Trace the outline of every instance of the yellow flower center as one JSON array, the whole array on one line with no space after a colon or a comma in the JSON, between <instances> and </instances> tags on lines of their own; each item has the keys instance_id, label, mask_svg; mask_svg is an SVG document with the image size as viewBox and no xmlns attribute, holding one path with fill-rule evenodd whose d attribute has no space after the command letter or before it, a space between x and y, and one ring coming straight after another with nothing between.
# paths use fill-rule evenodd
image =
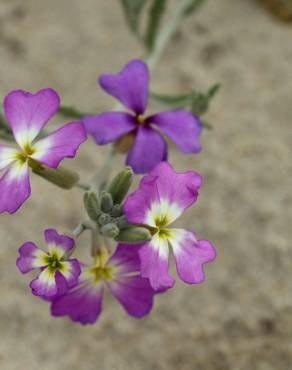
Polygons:
<instances>
[{"instance_id":1,"label":"yellow flower center","mask_svg":"<svg viewBox=\"0 0 292 370\"><path fill-rule=\"evenodd\" d=\"M89 269L89 273L93 275L95 285L96 284L97 284L103 280L108 281L113 280L114 276L114 268L111 266L107 266L107 263L109 259L109 255L108 250L104 247L102 247L98 252L96 256L95 257L95 265L91 268Z\"/></svg>"},{"instance_id":2,"label":"yellow flower center","mask_svg":"<svg viewBox=\"0 0 292 370\"><path fill-rule=\"evenodd\" d=\"M143 115L141 114L136 116L136 120L138 124L143 124L145 121L145 119Z\"/></svg>"},{"instance_id":3,"label":"yellow flower center","mask_svg":"<svg viewBox=\"0 0 292 370\"><path fill-rule=\"evenodd\" d=\"M94 280L96 284L102 280L107 280L109 281L113 279L113 269L112 267L108 267L96 266L90 269L90 273L94 275Z\"/></svg>"},{"instance_id":4,"label":"yellow flower center","mask_svg":"<svg viewBox=\"0 0 292 370\"><path fill-rule=\"evenodd\" d=\"M51 255L48 255L44 257L44 261L51 272L53 273L59 270L61 271L63 269L63 265L60 259L56 253L52 253Z\"/></svg>"},{"instance_id":5,"label":"yellow flower center","mask_svg":"<svg viewBox=\"0 0 292 370\"><path fill-rule=\"evenodd\" d=\"M35 149L28 144L27 144L23 147L23 151L18 153L17 152L16 159L22 163L20 164L24 164L30 157L32 155L35 153Z\"/></svg>"},{"instance_id":6,"label":"yellow flower center","mask_svg":"<svg viewBox=\"0 0 292 370\"><path fill-rule=\"evenodd\" d=\"M155 223L157 230L157 231L159 238L164 239L171 237L171 230L164 227L166 226L170 223L168 218L167 215L162 215L164 216L157 216L155 219Z\"/></svg>"}]
</instances>

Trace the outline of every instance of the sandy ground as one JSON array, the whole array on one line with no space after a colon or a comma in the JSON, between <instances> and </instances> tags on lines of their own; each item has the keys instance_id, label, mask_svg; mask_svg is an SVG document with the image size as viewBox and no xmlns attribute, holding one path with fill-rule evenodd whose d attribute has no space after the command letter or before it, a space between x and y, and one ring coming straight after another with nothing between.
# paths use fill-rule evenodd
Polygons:
<instances>
[{"instance_id":1,"label":"sandy ground","mask_svg":"<svg viewBox=\"0 0 292 370\"><path fill-rule=\"evenodd\" d=\"M18 247L26 240L41 242L43 230L48 226L63 230L73 228L82 215L80 191L64 192L33 176L33 196L15 216L1 215L0 284L0 370L7 370L204 370L292 370L292 304L291 155L292 27L278 22L271 17L253 0L209 0L199 15L187 19L167 50L152 77L153 86L157 91L170 92L184 91L194 87L205 89L214 82L222 82L222 89L207 117L216 129L203 133L204 152L197 156L183 156L172 147L170 158L177 170L196 169L204 175L205 183L198 203L186 215L181 224L188 228L194 228L200 237L211 239L218 248L218 260L207 268L207 281L201 286L186 286L178 282L175 289L157 298L152 314L139 322L128 317L112 299L106 299L104 313L96 325L84 328L65 319L51 319L47 304L31 296L27 284L30 279L22 277L15 267ZM113 101L97 88L96 79L100 73L117 71L127 60L143 55L140 47L127 30L116 0L41 0L0 0L0 85L1 99L10 89L21 88L33 91L50 85L62 94L63 102L94 112L111 106ZM90 143L83 147L77 160L66 163L88 177L101 163L106 151ZM123 163L120 158L115 165L117 169Z\"/></svg>"}]
</instances>

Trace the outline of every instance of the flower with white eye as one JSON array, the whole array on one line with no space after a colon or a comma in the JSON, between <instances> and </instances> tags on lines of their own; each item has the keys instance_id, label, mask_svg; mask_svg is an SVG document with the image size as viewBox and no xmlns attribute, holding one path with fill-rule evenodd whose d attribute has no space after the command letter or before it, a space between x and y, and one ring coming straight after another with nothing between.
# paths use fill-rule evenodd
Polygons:
<instances>
[{"instance_id":1,"label":"flower with white eye","mask_svg":"<svg viewBox=\"0 0 292 370\"><path fill-rule=\"evenodd\" d=\"M144 176L140 183L139 189L129 195L125 202L124 209L128 221L134 224L140 224L150 227L153 232L153 238L148 242L143 243L139 250L141 262L141 276L147 277L150 281L152 287L156 290L166 287L172 287L175 281L169 274L169 251L172 250L175 259L177 271L180 278L185 282L191 284L196 284L201 283L204 279L203 265L214 260L217 252L209 240L198 240L193 232L188 230L169 227L183 212L195 202L198 196L198 190L201 186L202 180L201 176L194 172L176 173L167 162L160 162L148 175Z\"/></svg>"},{"instance_id":2,"label":"flower with white eye","mask_svg":"<svg viewBox=\"0 0 292 370\"><path fill-rule=\"evenodd\" d=\"M53 168L57 168L60 162L66 157L74 157L81 143L86 140L86 133L82 122L71 122L58 129L46 137L38 140L35 140L48 121L59 109L60 99L57 93L53 89L47 88L33 94L20 90L16 90L9 93L4 100L4 112L13 134L19 148L14 148L4 145L0 145L0 171L5 172L0 179L0 213L6 212L11 213L15 213L31 194L29 175L29 167L34 168L43 165Z\"/></svg>"}]
</instances>

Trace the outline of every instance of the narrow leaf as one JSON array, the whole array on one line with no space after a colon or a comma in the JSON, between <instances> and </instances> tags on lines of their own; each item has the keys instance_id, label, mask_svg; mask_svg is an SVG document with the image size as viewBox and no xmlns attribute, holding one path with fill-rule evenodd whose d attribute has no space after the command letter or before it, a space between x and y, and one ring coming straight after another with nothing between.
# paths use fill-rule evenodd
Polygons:
<instances>
[{"instance_id":1,"label":"narrow leaf","mask_svg":"<svg viewBox=\"0 0 292 370\"><path fill-rule=\"evenodd\" d=\"M159 29L161 20L166 7L167 0L153 0L152 6L151 7L149 13L148 23L145 35L145 44L147 48L151 51L154 47L156 39Z\"/></svg>"},{"instance_id":2,"label":"narrow leaf","mask_svg":"<svg viewBox=\"0 0 292 370\"><path fill-rule=\"evenodd\" d=\"M209 89L207 94L209 99L213 98L218 92L220 90L221 86L221 85L217 83L218 84L215 84Z\"/></svg>"},{"instance_id":3,"label":"narrow leaf","mask_svg":"<svg viewBox=\"0 0 292 370\"><path fill-rule=\"evenodd\" d=\"M87 115L89 115L88 114L81 112L76 109L72 107L66 106L60 106L58 112L58 114L62 115L63 117L70 118L78 119L78 120Z\"/></svg>"},{"instance_id":4,"label":"narrow leaf","mask_svg":"<svg viewBox=\"0 0 292 370\"><path fill-rule=\"evenodd\" d=\"M153 93L152 92L150 96L153 101L170 106L173 108L182 108L189 104L191 98L191 94L172 95L168 95Z\"/></svg>"},{"instance_id":5,"label":"narrow leaf","mask_svg":"<svg viewBox=\"0 0 292 370\"><path fill-rule=\"evenodd\" d=\"M14 141L14 138L11 130L5 119L0 112L0 138L1 138L7 141Z\"/></svg>"},{"instance_id":6,"label":"narrow leaf","mask_svg":"<svg viewBox=\"0 0 292 370\"><path fill-rule=\"evenodd\" d=\"M219 90L220 89L220 85L219 84L215 84L205 93L193 91L191 101L191 110L193 114L198 115L202 115L208 111L209 105L211 101Z\"/></svg>"},{"instance_id":7,"label":"narrow leaf","mask_svg":"<svg viewBox=\"0 0 292 370\"><path fill-rule=\"evenodd\" d=\"M140 17L143 9L145 5L148 0L120 0L122 8L123 8L126 20L131 31L138 34Z\"/></svg>"}]
</instances>

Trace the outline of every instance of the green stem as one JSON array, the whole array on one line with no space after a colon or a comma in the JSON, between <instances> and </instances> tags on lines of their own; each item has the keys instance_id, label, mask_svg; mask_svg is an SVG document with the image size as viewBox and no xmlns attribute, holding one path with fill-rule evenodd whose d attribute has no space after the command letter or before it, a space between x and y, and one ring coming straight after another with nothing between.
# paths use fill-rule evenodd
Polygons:
<instances>
[{"instance_id":1,"label":"green stem","mask_svg":"<svg viewBox=\"0 0 292 370\"><path fill-rule=\"evenodd\" d=\"M182 19L184 18L187 11L193 3L193 0L180 0L178 5L171 18L166 24L157 37L153 51L150 53L146 59L146 61L150 69L154 68L161 56L166 46L177 29Z\"/></svg>"},{"instance_id":2,"label":"green stem","mask_svg":"<svg viewBox=\"0 0 292 370\"><path fill-rule=\"evenodd\" d=\"M89 190L90 190L91 186L87 182L79 180L75 185L75 187L79 188L86 191Z\"/></svg>"}]
</instances>

